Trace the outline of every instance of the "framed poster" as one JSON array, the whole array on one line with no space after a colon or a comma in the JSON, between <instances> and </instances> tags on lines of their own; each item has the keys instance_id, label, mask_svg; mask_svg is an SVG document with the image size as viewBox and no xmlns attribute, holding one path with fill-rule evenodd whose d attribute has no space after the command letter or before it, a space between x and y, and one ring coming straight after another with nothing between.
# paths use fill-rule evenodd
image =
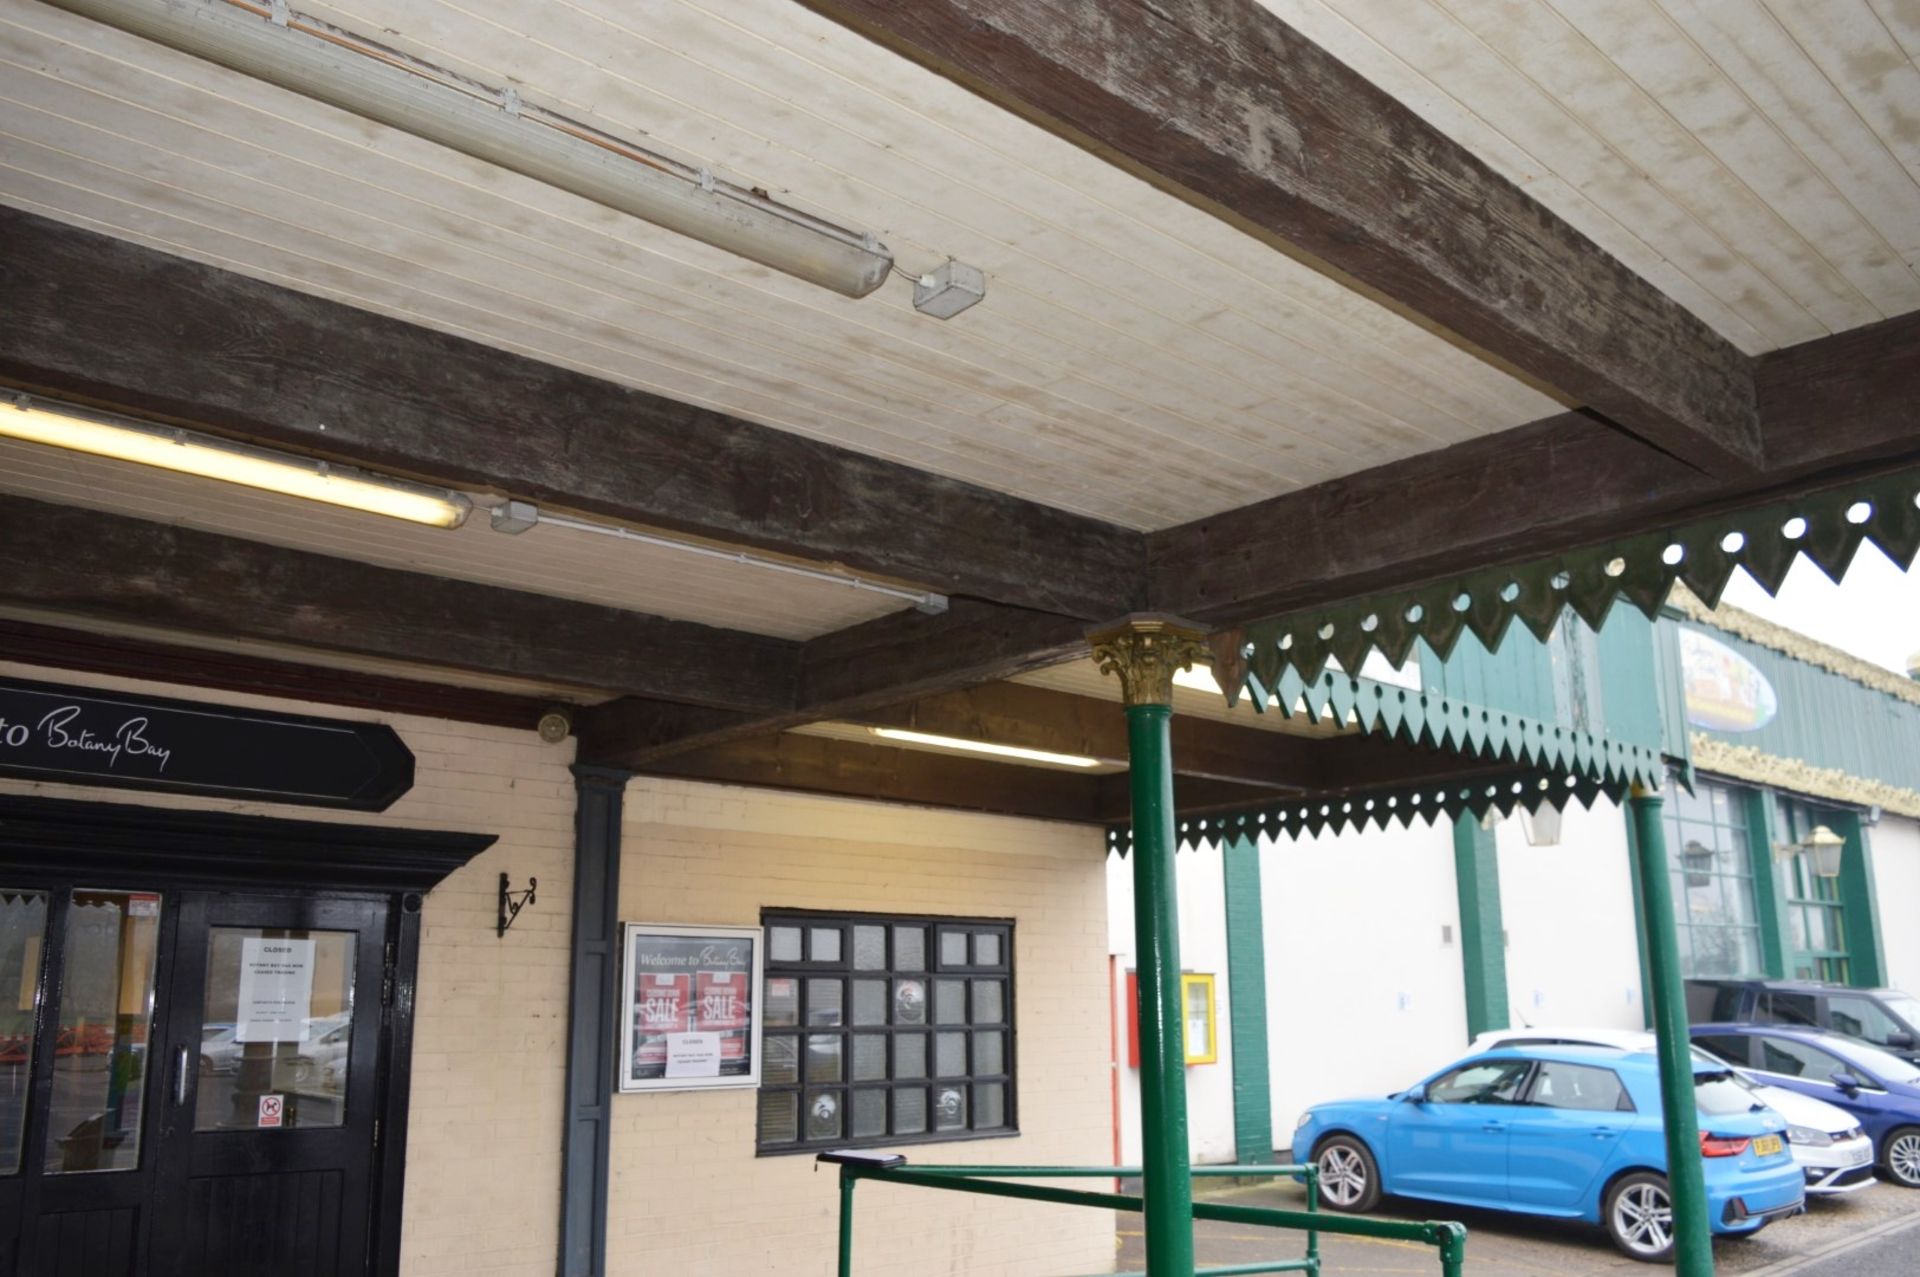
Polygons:
<instances>
[{"instance_id":1,"label":"framed poster","mask_svg":"<svg viewBox=\"0 0 1920 1277\"><path fill-rule=\"evenodd\" d=\"M619 1090L626 1092L759 1086L763 937L760 928L627 923L623 925L623 969Z\"/></svg>"}]
</instances>

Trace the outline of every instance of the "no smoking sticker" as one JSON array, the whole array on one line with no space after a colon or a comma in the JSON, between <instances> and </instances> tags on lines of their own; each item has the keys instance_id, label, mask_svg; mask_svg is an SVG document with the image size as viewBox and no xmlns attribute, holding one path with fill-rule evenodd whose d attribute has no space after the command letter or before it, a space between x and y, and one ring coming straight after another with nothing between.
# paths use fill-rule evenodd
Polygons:
<instances>
[{"instance_id":1,"label":"no smoking sticker","mask_svg":"<svg viewBox=\"0 0 1920 1277\"><path fill-rule=\"evenodd\" d=\"M283 1125L284 1105L284 1096L277 1094L264 1094L259 1096L257 1126L261 1128L278 1128Z\"/></svg>"}]
</instances>

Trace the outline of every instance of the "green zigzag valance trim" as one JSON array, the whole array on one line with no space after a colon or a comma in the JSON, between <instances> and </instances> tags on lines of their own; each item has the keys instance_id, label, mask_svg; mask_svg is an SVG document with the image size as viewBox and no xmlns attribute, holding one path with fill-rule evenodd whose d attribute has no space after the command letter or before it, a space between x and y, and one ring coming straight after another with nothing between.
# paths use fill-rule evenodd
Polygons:
<instances>
[{"instance_id":1,"label":"green zigzag valance trim","mask_svg":"<svg viewBox=\"0 0 1920 1277\"><path fill-rule=\"evenodd\" d=\"M1288 835L1294 838L1376 827L1411 826L1415 820L1455 819L1466 816L1481 820L1492 809L1509 816L1523 806L1532 811L1546 802L1563 809L1573 800L1588 808L1603 797L1619 803L1627 797L1633 785L1557 773L1523 769L1468 781L1406 783L1361 789L1338 795L1313 795L1265 803L1256 807L1179 819L1176 828L1177 846L1188 851L1239 837ZM1107 846L1123 855L1132 851L1132 827L1118 824L1107 829Z\"/></svg>"},{"instance_id":2,"label":"green zigzag valance trim","mask_svg":"<svg viewBox=\"0 0 1920 1277\"><path fill-rule=\"evenodd\" d=\"M1563 805L1571 798L1590 806L1599 796L1621 799L1635 785L1659 789L1668 765L1657 751L1530 718L1364 678L1325 672L1308 683L1288 669L1270 694L1256 694L1255 707L1321 723L1351 724L1362 732L1460 756L1514 764L1512 770L1470 780L1407 782L1274 799L1226 813L1181 818L1178 827L1180 845L1191 848L1239 834L1309 834L1457 816L1469 812L1477 818L1496 808L1508 815L1518 806ZM1115 825L1108 830L1108 846L1125 854L1133 843L1130 825Z\"/></svg>"},{"instance_id":3,"label":"green zigzag valance trim","mask_svg":"<svg viewBox=\"0 0 1920 1277\"><path fill-rule=\"evenodd\" d=\"M1597 632L1618 599L1624 598L1652 619L1677 581L1683 581L1710 607L1716 603L1736 567L1744 567L1769 594L1776 592L1797 555L1805 555L1837 582L1863 541L1869 540L1904 570L1920 552L1920 470L1756 507L1679 528L1654 532L1526 563L1482 570L1425 586L1285 616L1248 626L1240 652L1256 685L1274 689L1288 670L1309 681L1319 677L1331 657L1347 670L1357 670L1374 649L1398 667L1410 656L1420 638L1444 661L1464 633L1474 633L1490 653L1498 648L1516 619L1543 642L1569 608ZM1216 669L1230 702L1239 695L1240 681L1231 671Z\"/></svg>"},{"instance_id":4,"label":"green zigzag valance trim","mask_svg":"<svg viewBox=\"0 0 1920 1277\"><path fill-rule=\"evenodd\" d=\"M1301 716L1314 723L1351 724L1366 733L1460 756L1513 763L1518 767L1570 774L1612 786L1660 783L1665 764L1657 751L1536 719L1374 680L1326 671L1308 683L1288 669L1270 694L1254 696L1254 707L1263 713L1275 708L1286 717Z\"/></svg>"}]
</instances>

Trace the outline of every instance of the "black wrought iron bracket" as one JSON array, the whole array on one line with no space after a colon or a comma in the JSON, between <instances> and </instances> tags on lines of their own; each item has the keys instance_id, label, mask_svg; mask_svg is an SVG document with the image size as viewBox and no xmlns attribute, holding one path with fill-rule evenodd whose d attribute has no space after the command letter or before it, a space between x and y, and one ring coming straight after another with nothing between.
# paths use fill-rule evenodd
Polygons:
<instances>
[{"instance_id":1,"label":"black wrought iron bracket","mask_svg":"<svg viewBox=\"0 0 1920 1277\"><path fill-rule=\"evenodd\" d=\"M496 935L503 937L522 909L536 902L537 878L529 877L527 889L516 892L510 890L510 879L508 873L502 872L499 878L497 924Z\"/></svg>"}]
</instances>

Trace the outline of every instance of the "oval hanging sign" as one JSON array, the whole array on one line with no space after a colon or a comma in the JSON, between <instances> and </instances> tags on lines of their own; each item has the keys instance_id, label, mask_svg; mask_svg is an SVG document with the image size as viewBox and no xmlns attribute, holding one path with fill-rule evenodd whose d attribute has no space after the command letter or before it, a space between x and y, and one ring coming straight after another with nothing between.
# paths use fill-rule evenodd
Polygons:
<instances>
[{"instance_id":1,"label":"oval hanging sign","mask_svg":"<svg viewBox=\"0 0 1920 1277\"><path fill-rule=\"evenodd\" d=\"M1696 630L1681 627L1679 637L1686 715L1690 726L1727 733L1753 732L1773 721L1779 709L1777 694L1765 676L1752 662L1728 646Z\"/></svg>"}]
</instances>

